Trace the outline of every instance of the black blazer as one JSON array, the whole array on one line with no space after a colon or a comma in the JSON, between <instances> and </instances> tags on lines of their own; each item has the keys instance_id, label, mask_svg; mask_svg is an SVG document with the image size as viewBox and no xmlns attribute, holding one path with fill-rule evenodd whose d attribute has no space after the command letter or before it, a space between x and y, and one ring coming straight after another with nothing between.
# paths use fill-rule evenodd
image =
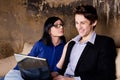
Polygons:
<instances>
[{"instance_id":1,"label":"black blazer","mask_svg":"<svg viewBox=\"0 0 120 80\"><path fill-rule=\"evenodd\" d=\"M114 39L104 36L97 35L95 41L94 46L92 43L88 42L85 48L82 53L81 57L80 57L78 62L74 73L75 73L75 77L81 76L81 80L115 80L116 76L115 78L115 66L116 50L115 44L113 40ZM69 59L72 48L74 46L75 42L73 41L69 43L68 46L67 50L66 55L63 66L60 72L60 74L64 74L65 71L69 62Z\"/></svg>"}]
</instances>

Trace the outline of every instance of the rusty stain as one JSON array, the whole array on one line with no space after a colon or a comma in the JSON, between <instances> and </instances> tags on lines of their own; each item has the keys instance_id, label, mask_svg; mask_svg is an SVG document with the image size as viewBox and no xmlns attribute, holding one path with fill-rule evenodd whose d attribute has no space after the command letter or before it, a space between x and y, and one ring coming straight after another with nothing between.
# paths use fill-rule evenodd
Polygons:
<instances>
[{"instance_id":1,"label":"rusty stain","mask_svg":"<svg viewBox=\"0 0 120 80\"><path fill-rule=\"evenodd\" d=\"M120 39L119 34L120 36L119 30L120 32L120 0L11 0L0 0L0 29L0 33L3 33L0 35L0 39L4 40L8 40L12 42L16 48L16 52L20 52L24 43L25 42L29 42L33 43L39 39L40 39L42 32L44 21L50 16L58 16L64 20L65 22L65 35L68 41L70 39L75 35L78 33L75 31L74 24L74 19L73 14L72 12L74 7L83 3L86 3L91 4L97 8L99 16L100 16L99 23L96 28L96 31L101 34L111 36L115 41L117 47L120 47L120 43L119 41ZM71 30L72 28L72 32ZM16 36L18 35L18 37ZM17 40L16 38L17 37Z\"/></svg>"}]
</instances>

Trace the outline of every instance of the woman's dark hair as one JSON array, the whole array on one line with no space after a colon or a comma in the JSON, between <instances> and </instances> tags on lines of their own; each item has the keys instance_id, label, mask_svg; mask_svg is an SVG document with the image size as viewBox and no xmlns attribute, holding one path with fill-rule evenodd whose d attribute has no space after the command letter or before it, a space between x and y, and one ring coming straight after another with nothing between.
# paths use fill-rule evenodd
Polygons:
<instances>
[{"instance_id":1,"label":"woman's dark hair","mask_svg":"<svg viewBox=\"0 0 120 80\"><path fill-rule=\"evenodd\" d=\"M63 23L62 19L61 19L58 17L52 16L54 17L49 17L45 22L43 31L43 35L41 39L42 40L44 44L49 45L52 43L51 36L49 35L49 31L56 21L59 20ZM64 42L66 42L66 40L64 36L61 36L60 39Z\"/></svg>"},{"instance_id":2,"label":"woman's dark hair","mask_svg":"<svg viewBox=\"0 0 120 80\"><path fill-rule=\"evenodd\" d=\"M75 16L76 14L80 14L84 15L84 17L88 19L91 23L91 24L95 22L97 19L98 21L98 15L96 9L97 8L95 8L91 5L80 5L82 6L77 6L74 12Z\"/></svg>"}]
</instances>

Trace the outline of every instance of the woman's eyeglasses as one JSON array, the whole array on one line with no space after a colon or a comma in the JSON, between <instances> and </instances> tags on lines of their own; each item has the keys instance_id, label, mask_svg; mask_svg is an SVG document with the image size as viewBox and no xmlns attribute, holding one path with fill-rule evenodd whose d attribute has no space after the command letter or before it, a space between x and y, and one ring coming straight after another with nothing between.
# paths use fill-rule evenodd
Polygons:
<instances>
[{"instance_id":1,"label":"woman's eyeglasses","mask_svg":"<svg viewBox=\"0 0 120 80\"><path fill-rule=\"evenodd\" d=\"M63 27L63 24L58 24L56 25L52 25L56 28L60 28Z\"/></svg>"}]
</instances>

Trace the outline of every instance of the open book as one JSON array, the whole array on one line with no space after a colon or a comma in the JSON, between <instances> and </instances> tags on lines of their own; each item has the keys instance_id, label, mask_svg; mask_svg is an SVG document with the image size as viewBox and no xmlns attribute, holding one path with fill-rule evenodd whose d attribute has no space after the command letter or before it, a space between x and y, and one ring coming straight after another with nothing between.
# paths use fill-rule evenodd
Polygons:
<instances>
[{"instance_id":1,"label":"open book","mask_svg":"<svg viewBox=\"0 0 120 80\"><path fill-rule=\"evenodd\" d=\"M21 76L22 76L24 80L50 80L51 78L49 67L47 62L46 59L42 58L35 57L18 54L15 54L16 61L18 62L18 66L20 70L21 74Z\"/></svg>"}]
</instances>

